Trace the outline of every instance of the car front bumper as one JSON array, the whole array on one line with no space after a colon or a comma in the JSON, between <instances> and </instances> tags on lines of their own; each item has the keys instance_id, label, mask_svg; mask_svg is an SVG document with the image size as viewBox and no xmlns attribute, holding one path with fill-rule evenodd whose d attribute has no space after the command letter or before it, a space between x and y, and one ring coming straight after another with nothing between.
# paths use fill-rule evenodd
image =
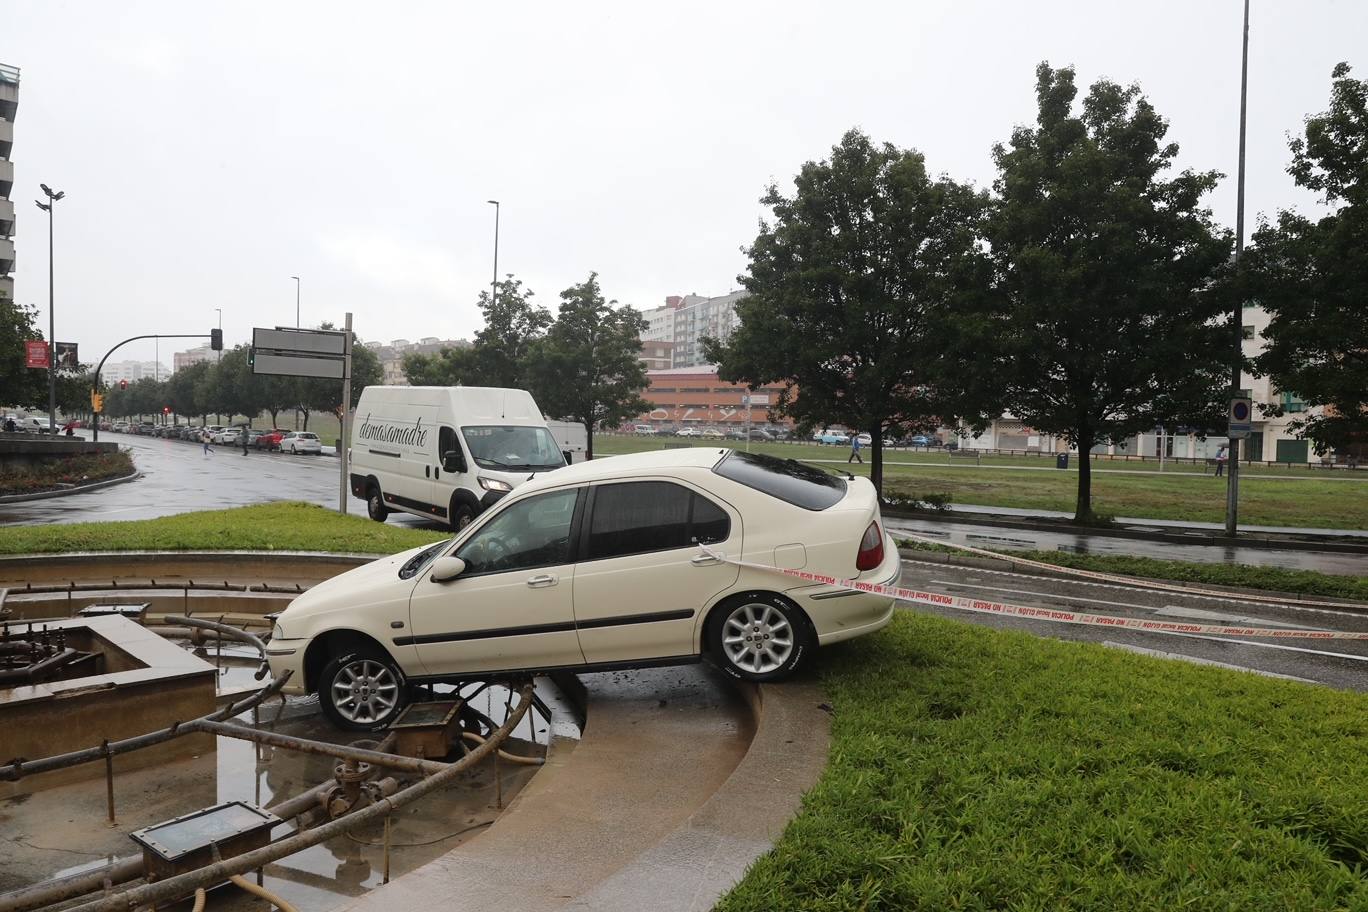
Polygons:
<instances>
[{"instance_id":1,"label":"car front bumper","mask_svg":"<svg viewBox=\"0 0 1368 912\"><path fill-rule=\"evenodd\" d=\"M272 639L266 646L266 656L273 678L278 679L288 671L291 675L290 679L282 689L285 694L302 695L308 692L305 676L304 661L306 649L309 641L305 639Z\"/></svg>"}]
</instances>

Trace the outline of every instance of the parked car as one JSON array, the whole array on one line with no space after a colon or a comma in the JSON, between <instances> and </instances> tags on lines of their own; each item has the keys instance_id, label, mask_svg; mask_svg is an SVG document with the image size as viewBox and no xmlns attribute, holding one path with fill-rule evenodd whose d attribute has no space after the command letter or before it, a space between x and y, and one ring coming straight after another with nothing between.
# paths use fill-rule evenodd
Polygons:
<instances>
[{"instance_id":1,"label":"parked car","mask_svg":"<svg viewBox=\"0 0 1368 912\"><path fill-rule=\"evenodd\" d=\"M728 428L723 433L724 439L739 440L744 441L747 437L746 430L739 428Z\"/></svg>"},{"instance_id":2,"label":"parked car","mask_svg":"<svg viewBox=\"0 0 1368 912\"><path fill-rule=\"evenodd\" d=\"M798 552L805 571L868 583L892 583L900 573L900 555L882 525L875 487L865 478L843 478L788 459L701 447L664 450L593 460L536 476L499 501L452 539L378 560L327 580L294 599L276 621L266 653L275 677L291 672L286 693L318 693L326 717L341 727L361 731L384 729L403 709L411 684L469 679L551 667L582 671L707 660L738 679L773 682L794 673L819 647L879 630L893 617L891 597L814 583L725 560L732 555L787 561Z\"/></svg>"},{"instance_id":3,"label":"parked car","mask_svg":"<svg viewBox=\"0 0 1368 912\"><path fill-rule=\"evenodd\" d=\"M280 441L279 448L282 453L296 454L305 453L316 455L321 454L321 443L316 433L304 431L295 431L287 434Z\"/></svg>"},{"instance_id":4,"label":"parked car","mask_svg":"<svg viewBox=\"0 0 1368 912\"><path fill-rule=\"evenodd\" d=\"M903 439L903 445L915 447L923 447L940 446L939 440L924 434L918 434Z\"/></svg>"},{"instance_id":5,"label":"parked car","mask_svg":"<svg viewBox=\"0 0 1368 912\"><path fill-rule=\"evenodd\" d=\"M686 438L692 438L701 436L698 428L691 426L683 426L676 432L676 436Z\"/></svg>"},{"instance_id":6,"label":"parked car","mask_svg":"<svg viewBox=\"0 0 1368 912\"><path fill-rule=\"evenodd\" d=\"M125 422L115 422L112 427L112 431L118 433L127 433L129 429L129 425Z\"/></svg>"},{"instance_id":7,"label":"parked car","mask_svg":"<svg viewBox=\"0 0 1368 912\"><path fill-rule=\"evenodd\" d=\"M752 428L750 431L750 437L752 440L769 441L773 441L777 439L776 435L768 429L762 428Z\"/></svg>"},{"instance_id":8,"label":"parked car","mask_svg":"<svg viewBox=\"0 0 1368 912\"><path fill-rule=\"evenodd\" d=\"M649 424L637 424L633 426L633 432L638 435L656 435L656 428Z\"/></svg>"},{"instance_id":9,"label":"parked car","mask_svg":"<svg viewBox=\"0 0 1368 912\"><path fill-rule=\"evenodd\" d=\"M703 438L722 439L724 435L720 429L713 427L699 429L699 436Z\"/></svg>"},{"instance_id":10,"label":"parked car","mask_svg":"<svg viewBox=\"0 0 1368 912\"><path fill-rule=\"evenodd\" d=\"M817 439L819 443L829 445L846 445L851 441L848 435L841 432L828 429L823 431Z\"/></svg>"},{"instance_id":11,"label":"parked car","mask_svg":"<svg viewBox=\"0 0 1368 912\"><path fill-rule=\"evenodd\" d=\"M278 449L280 442L289 431L284 429L276 428L261 431L255 442L255 446L259 449L272 450Z\"/></svg>"}]
</instances>

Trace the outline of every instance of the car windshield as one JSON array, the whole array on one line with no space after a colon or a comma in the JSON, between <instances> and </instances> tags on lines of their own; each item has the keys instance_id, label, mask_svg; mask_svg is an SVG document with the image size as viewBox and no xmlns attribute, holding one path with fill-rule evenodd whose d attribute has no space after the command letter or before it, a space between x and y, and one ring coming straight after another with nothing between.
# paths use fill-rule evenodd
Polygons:
<instances>
[{"instance_id":1,"label":"car windshield","mask_svg":"<svg viewBox=\"0 0 1368 912\"><path fill-rule=\"evenodd\" d=\"M543 471L563 467L564 458L554 439L546 428L533 426L464 426L461 431L472 456L479 466L490 469Z\"/></svg>"},{"instance_id":2,"label":"car windshield","mask_svg":"<svg viewBox=\"0 0 1368 912\"><path fill-rule=\"evenodd\" d=\"M820 511L832 506L842 500L848 487L844 479L791 459L781 459L766 455L746 453L732 450L715 466L714 473L807 510Z\"/></svg>"}]
</instances>

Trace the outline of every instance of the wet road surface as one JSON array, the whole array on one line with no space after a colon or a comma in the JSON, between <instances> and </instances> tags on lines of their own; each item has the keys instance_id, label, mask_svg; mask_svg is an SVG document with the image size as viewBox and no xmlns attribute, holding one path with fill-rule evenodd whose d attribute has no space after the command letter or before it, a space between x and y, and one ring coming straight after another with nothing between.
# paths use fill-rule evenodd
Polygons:
<instances>
[{"instance_id":1,"label":"wet road surface","mask_svg":"<svg viewBox=\"0 0 1368 912\"><path fill-rule=\"evenodd\" d=\"M1348 631L1368 631L1368 605L1360 612L1293 605L1277 605L1143 589L1119 584L1070 580L904 559L900 586L959 596L1023 605L1064 609L1086 613L1201 624L1226 624L1263 627L1296 627ZM1368 691L1368 641L1261 640L1201 635L1183 635L1059 623L963 611L946 607L901 603L898 607L997 628L1022 630L1057 639L1098 642L1117 648L1293 678L1347 690Z\"/></svg>"}]
</instances>

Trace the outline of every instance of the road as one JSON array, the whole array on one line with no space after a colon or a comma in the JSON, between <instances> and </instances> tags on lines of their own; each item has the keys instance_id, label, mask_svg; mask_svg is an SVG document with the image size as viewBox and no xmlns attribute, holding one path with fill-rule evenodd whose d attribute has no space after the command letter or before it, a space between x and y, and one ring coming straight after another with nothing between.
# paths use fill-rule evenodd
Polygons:
<instances>
[{"instance_id":1,"label":"road","mask_svg":"<svg viewBox=\"0 0 1368 912\"><path fill-rule=\"evenodd\" d=\"M1125 585L1061 579L1014 572L969 568L904 558L900 586L940 593L1022 605L1066 609L1087 613L1192 623L1268 627L1302 627L1348 631L1368 631L1368 614L1292 605L1268 605L1229 599L1147 590ZM1190 661L1227 666L1350 690L1368 691L1368 641L1248 640L1216 636L1163 634L1122 629L1058 623L962 611L953 608L903 604L906 609L996 628L1024 630L1040 636L1102 643L1115 648Z\"/></svg>"},{"instance_id":2,"label":"road","mask_svg":"<svg viewBox=\"0 0 1368 912\"><path fill-rule=\"evenodd\" d=\"M336 509L339 490L339 462L330 456L299 456L253 451L244 457L239 449L212 447L212 455L205 455L199 443L111 433L108 438L131 450L142 479L78 495L0 505L0 525L18 525L144 519L191 511L216 509L279 500L300 500ZM953 522L889 519L888 526L893 534L903 531L935 536L940 540L997 549L1062 549L1089 553L1134 555L1181 560L1269 565L1349 575L1364 574L1368 556L1307 551L1273 551L1255 548L1176 544L1116 538L1078 532L1027 532L975 525L971 520ZM430 528L442 528L430 521L395 512L388 522ZM365 502L348 494L348 513L365 517Z\"/></svg>"}]
</instances>

